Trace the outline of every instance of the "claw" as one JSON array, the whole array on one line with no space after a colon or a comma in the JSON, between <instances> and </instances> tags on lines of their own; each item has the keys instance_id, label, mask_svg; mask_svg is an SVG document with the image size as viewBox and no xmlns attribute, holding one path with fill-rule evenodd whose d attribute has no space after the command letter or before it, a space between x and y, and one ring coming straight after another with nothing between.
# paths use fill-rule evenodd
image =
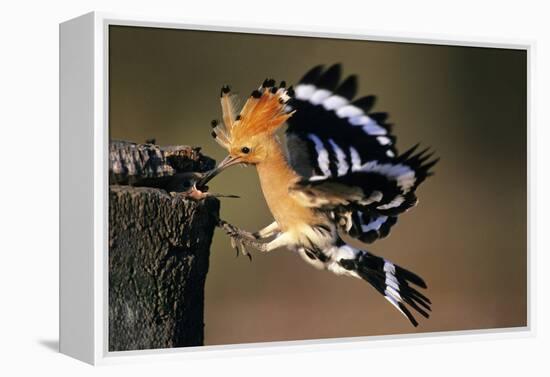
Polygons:
<instances>
[{"instance_id":1,"label":"claw","mask_svg":"<svg viewBox=\"0 0 550 377\"><path fill-rule=\"evenodd\" d=\"M248 257L251 262L252 259L252 255L247 249L247 242L250 242L250 240L255 240L256 238L253 234L242 230L231 224L230 224L223 220L219 219L218 226L224 230L226 234L230 237L231 247L236 250L236 257L238 257L240 253Z\"/></svg>"},{"instance_id":2,"label":"claw","mask_svg":"<svg viewBox=\"0 0 550 377\"><path fill-rule=\"evenodd\" d=\"M251 262L252 260L252 255L247 249L244 243L242 242L240 242L241 251L243 254L244 255L248 257Z\"/></svg>"},{"instance_id":3,"label":"claw","mask_svg":"<svg viewBox=\"0 0 550 377\"><path fill-rule=\"evenodd\" d=\"M242 243L235 234L230 234L230 238L232 247L235 249L236 253L236 259L241 253L244 254L245 254L244 249L244 247Z\"/></svg>"},{"instance_id":4,"label":"claw","mask_svg":"<svg viewBox=\"0 0 550 377\"><path fill-rule=\"evenodd\" d=\"M247 255L247 252L243 243L239 240L239 248L242 255Z\"/></svg>"}]
</instances>

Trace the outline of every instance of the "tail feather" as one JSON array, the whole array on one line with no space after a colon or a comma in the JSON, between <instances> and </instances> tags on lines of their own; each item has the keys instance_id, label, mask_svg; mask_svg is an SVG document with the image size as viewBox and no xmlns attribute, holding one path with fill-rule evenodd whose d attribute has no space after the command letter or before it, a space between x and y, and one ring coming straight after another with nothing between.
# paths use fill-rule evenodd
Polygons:
<instances>
[{"instance_id":1,"label":"tail feather","mask_svg":"<svg viewBox=\"0 0 550 377\"><path fill-rule=\"evenodd\" d=\"M414 327L418 326L418 322L412 314L407 305L423 316L429 318L429 311L431 311L431 301L424 295L411 285L415 285L421 288L427 288L426 284L422 278L410 271L394 264L369 252L357 250L353 258L345 258L339 259L338 263L345 269L349 271L354 275L363 279L368 282L411 322ZM350 247L346 245L348 251Z\"/></svg>"}]
</instances>

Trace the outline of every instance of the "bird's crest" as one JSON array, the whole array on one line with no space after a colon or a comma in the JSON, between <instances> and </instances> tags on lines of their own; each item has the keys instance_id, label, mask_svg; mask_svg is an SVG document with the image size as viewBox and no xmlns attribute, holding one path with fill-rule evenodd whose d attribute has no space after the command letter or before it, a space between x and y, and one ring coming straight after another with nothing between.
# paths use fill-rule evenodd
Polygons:
<instances>
[{"instance_id":1,"label":"bird's crest","mask_svg":"<svg viewBox=\"0 0 550 377\"><path fill-rule=\"evenodd\" d=\"M293 95L293 91L292 87L287 88L283 80L277 88L275 80L271 79L266 79L260 87L252 92L250 96L238 114L235 113L235 105L233 100L235 96L231 92L229 86L225 86L221 88L221 102L223 118L223 122L221 125L217 120L212 121L213 130L212 135L219 144L229 151L234 141L246 137L262 134L271 134L277 130L288 118L292 116L293 112L287 111L286 103Z\"/></svg>"}]
</instances>

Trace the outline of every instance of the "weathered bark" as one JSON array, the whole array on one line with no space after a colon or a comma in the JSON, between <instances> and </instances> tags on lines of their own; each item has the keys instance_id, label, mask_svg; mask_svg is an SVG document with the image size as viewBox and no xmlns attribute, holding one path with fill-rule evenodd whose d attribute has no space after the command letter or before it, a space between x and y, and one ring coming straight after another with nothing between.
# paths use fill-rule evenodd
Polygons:
<instances>
[{"instance_id":1,"label":"weathered bark","mask_svg":"<svg viewBox=\"0 0 550 377\"><path fill-rule=\"evenodd\" d=\"M219 201L211 197L197 202L178 193L170 193L160 188L111 185L109 189L109 351L116 351L203 345L203 333L204 286L208 268L209 250L219 210ZM204 170L197 161L204 158L198 154L194 158L195 165L189 161L187 167L175 169L173 164L164 163L178 173L190 169ZM150 174L146 172L148 183L158 183ZM133 174L133 181L143 183L138 174ZM143 150L143 145L134 145L137 150ZM183 159L179 155L175 161Z\"/></svg>"},{"instance_id":2,"label":"weathered bark","mask_svg":"<svg viewBox=\"0 0 550 377\"><path fill-rule=\"evenodd\" d=\"M139 144L123 141L110 141L109 176L110 184L117 184L165 188L169 184L173 184L179 173L194 172L203 172L213 168L215 164L214 160L201 154L199 147L181 146L160 146L152 144Z\"/></svg>"}]
</instances>

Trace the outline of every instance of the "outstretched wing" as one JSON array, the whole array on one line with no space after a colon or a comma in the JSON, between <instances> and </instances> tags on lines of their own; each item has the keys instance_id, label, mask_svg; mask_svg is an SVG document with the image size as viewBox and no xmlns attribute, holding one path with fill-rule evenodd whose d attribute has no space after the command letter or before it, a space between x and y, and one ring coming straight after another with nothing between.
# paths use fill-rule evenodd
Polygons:
<instances>
[{"instance_id":1,"label":"outstretched wing","mask_svg":"<svg viewBox=\"0 0 550 377\"><path fill-rule=\"evenodd\" d=\"M390 134L390 125L386 123L387 114L370 112L375 100L374 95L354 99L357 89L357 79L353 75L341 82L341 65L334 65L324 72L322 65L309 70L296 87L294 98L288 103L296 113L288 120L287 141L290 164L304 178L291 189L291 194L301 201L304 205L332 212L343 229L352 236L368 243L386 236L397 220L397 216L417 203L415 189L430 174L429 170L438 160L429 160L432 155L425 150L415 154L417 145L401 155L397 155L394 136Z\"/></svg>"},{"instance_id":2,"label":"outstretched wing","mask_svg":"<svg viewBox=\"0 0 550 377\"><path fill-rule=\"evenodd\" d=\"M390 132L390 125L386 123L387 113L370 112L375 102L375 96L366 96L354 100L357 89L357 79L355 75L349 76L341 83L341 65L337 64L324 71L322 66L316 66L304 76L294 90L294 97L289 102L289 106L297 112L288 120L287 141L290 156L290 162L294 169L304 177L315 175L328 176L338 176L346 174L356 162L392 158L397 152L394 146L395 138Z\"/></svg>"}]
</instances>

